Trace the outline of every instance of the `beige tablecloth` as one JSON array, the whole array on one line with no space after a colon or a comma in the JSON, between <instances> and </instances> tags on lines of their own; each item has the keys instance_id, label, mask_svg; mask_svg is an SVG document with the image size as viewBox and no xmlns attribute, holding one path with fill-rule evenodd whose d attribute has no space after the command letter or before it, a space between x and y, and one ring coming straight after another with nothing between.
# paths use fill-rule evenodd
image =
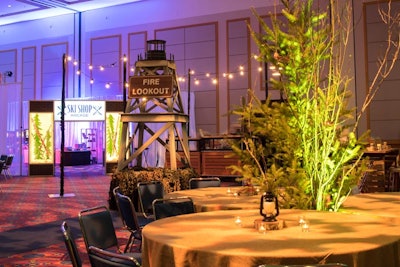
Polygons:
<instances>
[{"instance_id":1,"label":"beige tablecloth","mask_svg":"<svg viewBox=\"0 0 400 267\"><path fill-rule=\"evenodd\" d=\"M267 231L264 235L254 228L254 221L261 218L258 210L245 210L241 209L205 212L167 218L153 222L144 227L142 253L143 267L222 267L226 266L235 267L257 266L261 264L294 264L317 263L324 259L328 262L341 262L356 267L396 267L400 266L400 225L386 218L359 214L290 210L281 210L280 220L284 221L287 227L281 230ZM298 222L299 215L305 215L310 221L310 232L302 232ZM235 222L237 216L241 217L242 225L238 226Z\"/></svg>"},{"instance_id":2,"label":"beige tablecloth","mask_svg":"<svg viewBox=\"0 0 400 267\"><path fill-rule=\"evenodd\" d=\"M250 196L243 194L238 195L237 192L244 188L239 186L240 187L212 187L177 191L170 193L166 195L167 198L176 197L187 196L192 198L197 212L207 211L224 210L247 209L256 209L259 207L260 199L261 195L254 195Z\"/></svg>"},{"instance_id":3,"label":"beige tablecloth","mask_svg":"<svg viewBox=\"0 0 400 267\"><path fill-rule=\"evenodd\" d=\"M390 218L392 220L400 223L400 192L382 192L378 193L365 193L353 195L349 196L342 205L342 211L347 212L362 214L367 214L371 216L376 216Z\"/></svg>"}]
</instances>

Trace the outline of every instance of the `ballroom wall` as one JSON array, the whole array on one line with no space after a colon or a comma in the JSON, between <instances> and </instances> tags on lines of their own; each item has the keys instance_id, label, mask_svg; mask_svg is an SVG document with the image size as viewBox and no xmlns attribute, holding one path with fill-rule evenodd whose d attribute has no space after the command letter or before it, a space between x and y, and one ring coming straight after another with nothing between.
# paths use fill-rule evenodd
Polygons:
<instances>
[{"instance_id":1,"label":"ballroom wall","mask_svg":"<svg viewBox=\"0 0 400 267\"><path fill-rule=\"evenodd\" d=\"M263 66L251 57L257 50L249 34L247 24L257 30L259 26L250 8L255 7L258 13L266 17L275 10L274 1L258 0L206 0L200 1L166 0L148 0L114 7L95 10L72 15L65 15L39 20L0 26L0 72L11 70L15 74L0 82L0 97L7 117L18 117L15 123L0 122L0 146L5 147L14 146L15 142L8 139L9 135L27 128L27 100L53 100L60 99L62 56L65 53L72 57L67 70L67 98L122 100L123 73L122 68L122 57L128 56L129 76L133 73L130 69L140 55L144 54L146 40L163 39L167 41L167 55L173 54L177 67L177 71L182 80L180 86L183 91L191 91L194 95L196 129L213 134L223 134L234 130L237 125L237 118L229 114L230 109L247 98L247 89L252 87L263 100L266 94L264 70L259 71ZM374 1L365 0L361 1L355 0L352 3L354 10L353 24L355 29L350 38L348 72L354 78L349 86L355 95L349 104L359 109L365 94L374 66L379 58L385 37L382 24L377 17L378 4ZM377 95L379 101L372 103L372 109L361 119L360 132L371 129L371 134L394 143L400 143L400 116L396 109L400 97L397 91L400 73L398 67L388 82L383 85L384 91ZM18 96L19 102L12 107L4 107L9 101L10 93L5 93L11 86ZM191 85L188 84L188 73L189 69L195 72L191 77ZM399 1L395 1L396 7L399 11ZM81 75L75 74L80 69ZM271 97L278 97L271 92ZM381 34L375 35L378 30Z\"/></svg>"}]
</instances>

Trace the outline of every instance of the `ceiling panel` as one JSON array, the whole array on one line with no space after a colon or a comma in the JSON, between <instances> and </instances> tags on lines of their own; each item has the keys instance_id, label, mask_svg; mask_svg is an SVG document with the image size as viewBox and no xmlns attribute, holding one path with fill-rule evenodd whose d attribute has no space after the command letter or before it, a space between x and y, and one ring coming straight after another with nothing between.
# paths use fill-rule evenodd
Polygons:
<instances>
[{"instance_id":1,"label":"ceiling panel","mask_svg":"<svg viewBox=\"0 0 400 267\"><path fill-rule=\"evenodd\" d=\"M12 23L43 18L71 13L82 12L95 9L140 1L142 0L0 0L0 25L4 25Z\"/></svg>"}]
</instances>

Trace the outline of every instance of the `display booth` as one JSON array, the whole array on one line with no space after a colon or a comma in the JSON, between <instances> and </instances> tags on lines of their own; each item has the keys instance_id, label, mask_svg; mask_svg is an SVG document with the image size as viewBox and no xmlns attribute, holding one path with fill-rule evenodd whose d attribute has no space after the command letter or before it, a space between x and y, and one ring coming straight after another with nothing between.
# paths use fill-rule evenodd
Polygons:
<instances>
[{"instance_id":1,"label":"display booth","mask_svg":"<svg viewBox=\"0 0 400 267\"><path fill-rule=\"evenodd\" d=\"M64 158L64 166L85 165L100 163L104 165L106 170L112 170L113 166L116 166L118 159L118 143L120 123L120 114L124 108L123 101L98 101L66 100L64 112L66 144L62 152L59 145L60 127L61 101L30 101L29 108L29 175L54 175L55 168L55 164L60 163L60 156L63 151Z\"/></svg>"}]
</instances>

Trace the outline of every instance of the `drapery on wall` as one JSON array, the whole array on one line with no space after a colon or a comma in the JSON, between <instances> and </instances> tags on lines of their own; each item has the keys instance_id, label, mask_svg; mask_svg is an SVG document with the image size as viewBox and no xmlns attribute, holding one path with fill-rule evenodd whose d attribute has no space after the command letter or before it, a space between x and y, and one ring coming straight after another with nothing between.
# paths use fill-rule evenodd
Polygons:
<instances>
[{"instance_id":1,"label":"drapery on wall","mask_svg":"<svg viewBox=\"0 0 400 267\"><path fill-rule=\"evenodd\" d=\"M22 164L25 160L23 151L26 146L23 134L25 129L27 129L27 120L27 116L23 117L23 110L27 111L25 103L22 102L21 95L21 84L15 83L4 83L0 84L0 97L2 100L3 105L0 105L0 113L6 122L0 124L0 154L14 154L14 160L10 170L13 175L19 175L22 171ZM26 158L27 160L27 153Z\"/></svg>"}]
</instances>

